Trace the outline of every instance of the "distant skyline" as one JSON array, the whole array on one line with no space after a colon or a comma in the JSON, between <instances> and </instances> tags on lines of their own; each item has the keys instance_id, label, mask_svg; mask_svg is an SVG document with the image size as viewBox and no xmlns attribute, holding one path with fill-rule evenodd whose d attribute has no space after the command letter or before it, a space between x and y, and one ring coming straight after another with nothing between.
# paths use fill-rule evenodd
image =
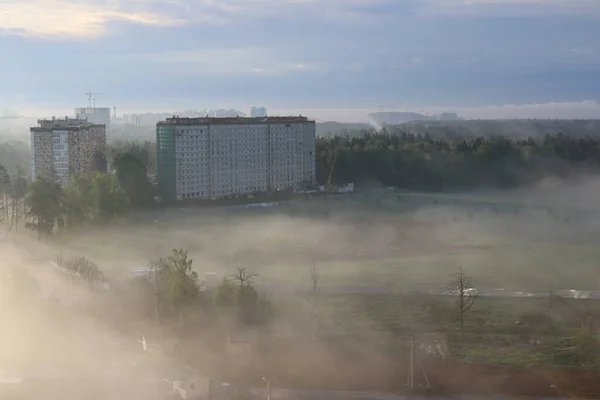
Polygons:
<instances>
[{"instance_id":1,"label":"distant skyline","mask_svg":"<svg viewBox=\"0 0 600 400\"><path fill-rule=\"evenodd\" d=\"M402 110L452 111L471 118L511 117L564 118L600 117L600 0L155 0L0 0L0 52L0 107L25 115L59 115L88 103L84 92L97 91L97 106L117 107L117 113L210 108L236 108L245 112L252 106L266 106L270 113L299 112L321 120L360 121L380 106L392 106Z\"/></svg>"},{"instance_id":2,"label":"distant skyline","mask_svg":"<svg viewBox=\"0 0 600 400\"><path fill-rule=\"evenodd\" d=\"M539 104L519 104L498 106L474 107L405 108L401 107L393 108L384 108L383 111L392 111L424 113L430 115L446 112L455 112L461 117L469 119L508 119L512 118L523 119L533 118L544 119L600 119L600 103L593 101L553 103ZM321 122L327 121L350 122L369 122L368 113L381 111L381 108L296 108L284 109L267 107L268 115L303 115ZM18 113L13 110L5 110L0 113L0 122L3 115L10 117L18 116L32 118L43 118L73 116L73 108L53 108L31 109L23 109ZM120 110L117 106L117 115L137 113L170 113L193 109L199 110L203 109L230 108L249 114L249 110L244 108L230 106L216 107L195 107L189 106L176 109L141 109L135 108Z\"/></svg>"}]
</instances>

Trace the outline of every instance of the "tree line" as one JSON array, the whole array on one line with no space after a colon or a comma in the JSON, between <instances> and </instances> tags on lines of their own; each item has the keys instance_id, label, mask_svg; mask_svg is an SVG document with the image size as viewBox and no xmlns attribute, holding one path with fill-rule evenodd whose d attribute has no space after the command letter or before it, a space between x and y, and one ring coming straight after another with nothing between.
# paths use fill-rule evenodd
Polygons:
<instances>
[{"instance_id":1,"label":"tree line","mask_svg":"<svg viewBox=\"0 0 600 400\"><path fill-rule=\"evenodd\" d=\"M481 187L508 188L534 183L549 175L565 178L581 172L597 171L600 163L600 140L590 136L576 137L560 133L520 139L512 139L501 136L466 138L450 138L408 133L389 134L385 129L380 134L367 133L355 137L337 136L329 138L317 138L316 147L317 179L320 184L326 184L333 169L332 183L341 184L352 182L362 186L375 185L394 186L406 189L440 191L460 190Z\"/></svg>"},{"instance_id":2,"label":"tree line","mask_svg":"<svg viewBox=\"0 0 600 400\"><path fill-rule=\"evenodd\" d=\"M60 231L69 230L88 223L102 223L122 217L132 208L136 209L153 206L154 193L148 178L148 169L153 168L152 145L148 143L122 142L110 146L108 156L111 167L110 173L98 172L74 176L62 187L54 178L41 176L33 182L28 182L27 175L24 169L17 165L13 172L0 164L0 225L4 226L6 235L13 230L18 231L20 224L37 233L40 238L51 236Z\"/></svg>"},{"instance_id":3,"label":"tree line","mask_svg":"<svg viewBox=\"0 0 600 400\"><path fill-rule=\"evenodd\" d=\"M352 181L359 186L380 185L416 190L441 191L463 190L482 187L509 188L534 183L549 175L566 178L580 173L597 172L600 160L600 140L590 136L576 137L560 133L520 139L510 139L504 136L476 137L435 136L394 131L390 134L385 128L379 133L364 132L362 136L339 136L316 139L317 180L319 184L326 184L332 171L332 183L343 184ZM127 210L154 206L154 186L149 180L156 167L155 142L114 142L109 148L107 156L111 172L73 177L63 188L50 180L41 178L28 185L26 171L18 166L11 170L0 166L0 222L8 232L19 227L19 221L26 220L25 226L37 232L40 237L91 222L102 222L123 216Z\"/></svg>"},{"instance_id":4,"label":"tree line","mask_svg":"<svg viewBox=\"0 0 600 400\"><path fill-rule=\"evenodd\" d=\"M228 315L243 325L252 326L268 324L273 315L272 304L265 294L260 295L254 288L254 279L259 275L249 271L244 267L237 268L235 272L228 275L214 288L208 288L199 281L198 273L193 269L193 261L188 255L188 251L184 249L174 249L169 256L148 262L147 274L119 284L112 288L120 299L129 305L143 303L139 309L148 311L153 303L152 311L146 313L147 318L151 313L158 326L161 321L176 322L181 329L188 314L198 307L205 311ZM55 263L72 279L92 286L106 281L105 275L94 262L84 257L65 258L59 255ZM140 314L134 314L127 318L139 318Z\"/></svg>"}]
</instances>

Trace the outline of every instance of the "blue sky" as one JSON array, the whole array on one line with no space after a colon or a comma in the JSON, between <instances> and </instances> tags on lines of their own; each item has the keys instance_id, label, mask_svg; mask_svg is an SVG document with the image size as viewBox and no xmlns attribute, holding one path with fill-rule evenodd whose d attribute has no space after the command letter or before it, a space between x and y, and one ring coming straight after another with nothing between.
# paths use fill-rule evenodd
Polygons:
<instances>
[{"instance_id":1,"label":"blue sky","mask_svg":"<svg viewBox=\"0 0 600 400\"><path fill-rule=\"evenodd\" d=\"M101 92L96 103L129 111L224 107L245 108L263 104L273 110L368 110L383 105L396 108L466 110L511 104L536 109L552 102L578 107L582 101L596 110L600 95L600 0L160 0L0 0L0 107L23 112L49 112L86 104L86 90Z\"/></svg>"}]
</instances>

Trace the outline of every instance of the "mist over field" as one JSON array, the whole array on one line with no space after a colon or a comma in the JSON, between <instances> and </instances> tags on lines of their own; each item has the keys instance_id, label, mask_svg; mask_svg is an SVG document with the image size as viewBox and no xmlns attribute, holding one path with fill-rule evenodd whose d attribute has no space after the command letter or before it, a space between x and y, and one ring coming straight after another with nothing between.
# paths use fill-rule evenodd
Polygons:
<instances>
[{"instance_id":1,"label":"mist over field","mask_svg":"<svg viewBox=\"0 0 600 400\"><path fill-rule=\"evenodd\" d=\"M450 275L463 267L478 290L504 289L508 291L547 292L569 289L599 290L596 262L599 256L600 216L594 200L600 184L598 176L584 175L575 180L545 179L535 186L511 190L481 190L443 194L416 193L383 188L342 196L287 203L268 209L222 209L174 208L133 212L124 219L108 224L90 224L41 242L23 228L0 241L3 268L11 267L25 274L13 290L23 294L3 303L2 313L13 322L1 330L0 351L6 373L27 376L31 393L59 393L61 384L47 390L49 377L82 377L70 386L73 399L91 391L99 399L112 393L158 398L169 390L168 380L183 376L174 359L142 350L141 336L171 354L179 343L177 358L209 374L225 374L237 383L244 382L260 392L260 377L268 374L278 387L352 388L365 390L395 387L397 362L389 355L406 351L394 332L419 332L418 341L439 356L456 353L451 303L410 293L421 290L446 291ZM186 313L184 329L175 319L161 316L161 339L157 335L152 324L153 296L142 286L136 289L131 270L149 267L151 261L169 255L175 247L186 249L201 282L216 272L216 285L242 267L257 275L252 282L261 296L266 293L275 313L268 332L303 332L309 328L307 295L311 287L311 268L318 267L319 285L325 296L320 313L321 339L308 342L293 335L295 346L284 345L287 336L273 336L267 349L254 358L223 355L220 342L234 331L250 329L227 317L217 316L204 295ZM545 297L538 302L494 303L482 297L468 318L468 331L475 331L483 322L499 333L486 333L486 343L500 343L518 320L545 310ZM49 265L59 255L65 258L84 256L100 267L111 289L107 291L66 278ZM472 350L467 356L475 360L498 359L502 356L479 355ZM547 362L547 356L530 355L527 362ZM518 354L505 349L502 361ZM369 377L356 382L356 374L365 375L367 369ZM437 366L427 369L434 380ZM380 354L382 344L393 347ZM350 360L361 358L360 366Z\"/></svg>"},{"instance_id":2,"label":"mist over field","mask_svg":"<svg viewBox=\"0 0 600 400\"><path fill-rule=\"evenodd\" d=\"M526 290L594 289L598 282L594 272L595 259L600 253L595 244L600 235L600 212L596 209L594 199L600 184L597 177L586 177L575 183L548 178L533 188L504 191L480 191L447 195L405 194L383 190L375 193L287 204L268 210L228 210L171 209L158 212L141 212L131 216L128 223L102 227L88 226L44 244L33 241L28 247L34 257L53 259L58 253L87 256L98 264L108 276L121 278L130 276L131 270L146 267L148 262L169 253L174 248L187 248L199 274L214 272L223 277L242 265L260 274L259 284L305 284L307 273L313 262L318 263L324 285L384 285L399 289L443 286L448 274L460 266L467 268L481 286Z\"/></svg>"}]
</instances>

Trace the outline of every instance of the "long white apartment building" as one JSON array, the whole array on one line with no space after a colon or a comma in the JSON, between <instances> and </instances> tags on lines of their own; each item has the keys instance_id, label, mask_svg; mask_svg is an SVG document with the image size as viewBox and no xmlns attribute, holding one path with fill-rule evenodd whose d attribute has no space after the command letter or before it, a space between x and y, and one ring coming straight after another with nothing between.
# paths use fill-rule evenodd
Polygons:
<instances>
[{"instance_id":1,"label":"long white apartment building","mask_svg":"<svg viewBox=\"0 0 600 400\"><path fill-rule=\"evenodd\" d=\"M30 128L31 140L31 171L33 180L44 175L61 183L67 183L71 174L77 174L90 173L96 170L106 172L106 125L93 124L85 120L68 118L58 119L54 118L47 120L38 120L39 126Z\"/></svg>"},{"instance_id":2,"label":"long white apartment building","mask_svg":"<svg viewBox=\"0 0 600 400\"><path fill-rule=\"evenodd\" d=\"M157 164L159 196L166 201L189 199L211 199L260 192L271 192L283 189L297 189L316 185L315 164L315 140L316 130L315 121L300 116L296 117L228 118L169 118L157 124Z\"/></svg>"}]
</instances>

